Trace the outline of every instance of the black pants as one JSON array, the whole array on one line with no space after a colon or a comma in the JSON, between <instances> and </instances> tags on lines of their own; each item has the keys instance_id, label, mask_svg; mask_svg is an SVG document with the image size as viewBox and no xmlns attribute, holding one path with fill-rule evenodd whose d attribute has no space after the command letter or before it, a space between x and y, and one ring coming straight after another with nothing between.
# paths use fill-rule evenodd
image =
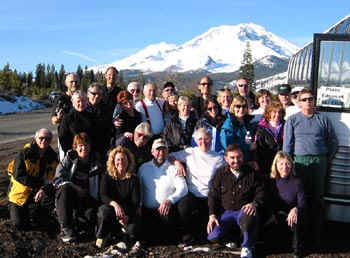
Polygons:
<instances>
[{"instance_id":1,"label":"black pants","mask_svg":"<svg viewBox=\"0 0 350 258\"><path fill-rule=\"evenodd\" d=\"M79 218L87 220L85 224L89 224L90 228L94 228L96 224L96 215L99 202L93 198L89 195L83 198L79 197L79 196L75 188L73 188L72 184L64 184L57 190L56 195L56 210L58 218L61 228L69 228L73 229L78 221L74 220L73 211L75 215L75 218Z\"/></svg>"},{"instance_id":2,"label":"black pants","mask_svg":"<svg viewBox=\"0 0 350 258\"><path fill-rule=\"evenodd\" d=\"M208 202L208 198L200 198L195 196L189 192L183 199L178 202L178 208L179 216L183 222L184 226L183 231L183 240L185 243L187 239L192 239L193 237L201 239L206 239L206 228L208 221L209 215Z\"/></svg>"},{"instance_id":3,"label":"black pants","mask_svg":"<svg viewBox=\"0 0 350 258\"><path fill-rule=\"evenodd\" d=\"M97 217L97 222L98 224L96 236L98 238L105 238L108 234L113 233L118 233L122 227L117 218L115 212L114 208L109 205L105 204L100 206L98 210ZM126 227L126 233L130 241L134 241L138 238L139 232L139 227L140 229L138 218L134 215L128 214L129 221Z\"/></svg>"},{"instance_id":4,"label":"black pants","mask_svg":"<svg viewBox=\"0 0 350 258\"><path fill-rule=\"evenodd\" d=\"M31 194L28 199L26 203L22 206L16 204L11 202L9 203L9 207L10 219L13 225L19 229L28 228L31 220L43 225L47 222L50 214L54 207L54 200L53 196L50 196L45 194L39 202L35 203L33 199L35 194Z\"/></svg>"}]
</instances>

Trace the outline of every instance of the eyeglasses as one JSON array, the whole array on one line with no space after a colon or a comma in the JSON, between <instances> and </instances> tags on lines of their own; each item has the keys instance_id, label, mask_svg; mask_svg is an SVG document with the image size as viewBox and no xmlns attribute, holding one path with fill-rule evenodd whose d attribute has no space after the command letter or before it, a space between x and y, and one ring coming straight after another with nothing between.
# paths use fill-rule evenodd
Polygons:
<instances>
[{"instance_id":1,"label":"eyeglasses","mask_svg":"<svg viewBox=\"0 0 350 258\"><path fill-rule=\"evenodd\" d=\"M167 88L165 89L164 90L164 91L169 92L173 92L175 90L172 88Z\"/></svg>"},{"instance_id":2,"label":"eyeglasses","mask_svg":"<svg viewBox=\"0 0 350 258\"><path fill-rule=\"evenodd\" d=\"M247 87L249 85L245 84L238 84L238 87Z\"/></svg>"},{"instance_id":3,"label":"eyeglasses","mask_svg":"<svg viewBox=\"0 0 350 258\"><path fill-rule=\"evenodd\" d=\"M40 136L37 138L41 141L45 141L43 140L47 141L51 140L51 137L48 137Z\"/></svg>"},{"instance_id":4,"label":"eyeglasses","mask_svg":"<svg viewBox=\"0 0 350 258\"><path fill-rule=\"evenodd\" d=\"M90 91L88 92L94 96L98 95L102 95L101 94L100 92L96 92Z\"/></svg>"},{"instance_id":5,"label":"eyeglasses","mask_svg":"<svg viewBox=\"0 0 350 258\"><path fill-rule=\"evenodd\" d=\"M308 102L306 101L311 102L314 100L314 97L311 97L307 98L303 98L299 100L302 102Z\"/></svg>"},{"instance_id":6,"label":"eyeglasses","mask_svg":"<svg viewBox=\"0 0 350 258\"><path fill-rule=\"evenodd\" d=\"M133 94L136 92L136 93L140 93L140 89L132 89L131 88L130 93Z\"/></svg>"},{"instance_id":7,"label":"eyeglasses","mask_svg":"<svg viewBox=\"0 0 350 258\"><path fill-rule=\"evenodd\" d=\"M243 108L247 108L247 105L235 105L234 107L239 109L241 108L245 109Z\"/></svg>"},{"instance_id":8,"label":"eyeglasses","mask_svg":"<svg viewBox=\"0 0 350 258\"><path fill-rule=\"evenodd\" d=\"M201 86L205 86L206 85L210 86L212 84L208 83L200 83Z\"/></svg>"}]
</instances>

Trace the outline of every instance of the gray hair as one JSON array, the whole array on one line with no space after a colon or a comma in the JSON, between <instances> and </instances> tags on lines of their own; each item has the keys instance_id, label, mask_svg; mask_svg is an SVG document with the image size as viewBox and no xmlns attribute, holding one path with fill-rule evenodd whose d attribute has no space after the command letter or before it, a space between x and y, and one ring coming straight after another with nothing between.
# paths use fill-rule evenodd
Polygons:
<instances>
[{"instance_id":1,"label":"gray hair","mask_svg":"<svg viewBox=\"0 0 350 258\"><path fill-rule=\"evenodd\" d=\"M145 84L143 88L144 89L146 89L146 87L151 86L155 87L156 91L157 89L157 85L156 84L152 82L149 82Z\"/></svg>"},{"instance_id":2,"label":"gray hair","mask_svg":"<svg viewBox=\"0 0 350 258\"><path fill-rule=\"evenodd\" d=\"M178 99L178 107L184 103L185 103L189 104L190 102L190 101L189 97L185 96L180 96Z\"/></svg>"},{"instance_id":3,"label":"gray hair","mask_svg":"<svg viewBox=\"0 0 350 258\"><path fill-rule=\"evenodd\" d=\"M130 82L127 87L127 90L130 91L130 88L133 86L137 86L135 87L140 88L140 84L136 81L132 81L134 82Z\"/></svg>"},{"instance_id":4,"label":"gray hair","mask_svg":"<svg viewBox=\"0 0 350 258\"><path fill-rule=\"evenodd\" d=\"M139 124L135 129L135 131L140 131L142 130L145 135L151 137L153 135L151 127L149 123L147 122L143 122Z\"/></svg>"},{"instance_id":5,"label":"gray hair","mask_svg":"<svg viewBox=\"0 0 350 258\"><path fill-rule=\"evenodd\" d=\"M205 134L211 138L212 138L212 136L209 130L205 127L200 127L196 129L193 135L194 135L195 140L197 141L198 138L200 133L204 133Z\"/></svg>"},{"instance_id":6,"label":"gray hair","mask_svg":"<svg viewBox=\"0 0 350 258\"><path fill-rule=\"evenodd\" d=\"M42 129L38 129L35 133L34 138L38 138L39 137L41 132L46 132L52 140L53 135L51 131L49 129L45 128L40 128Z\"/></svg>"},{"instance_id":7,"label":"gray hair","mask_svg":"<svg viewBox=\"0 0 350 258\"><path fill-rule=\"evenodd\" d=\"M78 98L80 97L86 99L87 97L86 93L80 90L78 90L74 92L71 98L73 100L74 98Z\"/></svg>"},{"instance_id":8,"label":"gray hair","mask_svg":"<svg viewBox=\"0 0 350 258\"><path fill-rule=\"evenodd\" d=\"M95 82L93 83L92 83L88 86L88 90L92 89L93 88L97 88L99 90L103 91L104 89L104 87L101 83Z\"/></svg>"}]
</instances>

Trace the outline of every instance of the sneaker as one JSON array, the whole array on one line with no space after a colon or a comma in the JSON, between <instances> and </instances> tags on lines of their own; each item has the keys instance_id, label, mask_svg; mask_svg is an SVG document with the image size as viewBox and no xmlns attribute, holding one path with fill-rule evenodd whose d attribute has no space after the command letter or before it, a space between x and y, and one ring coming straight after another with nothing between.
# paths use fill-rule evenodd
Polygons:
<instances>
[{"instance_id":1,"label":"sneaker","mask_svg":"<svg viewBox=\"0 0 350 258\"><path fill-rule=\"evenodd\" d=\"M252 249L246 247L242 247L241 252L241 258L251 258L253 257L252 250Z\"/></svg>"},{"instance_id":2,"label":"sneaker","mask_svg":"<svg viewBox=\"0 0 350 258\"><path fill-rule=\"evenodd\" d=\"M234 242L229 242L225 244L226 247L232 249L238 248L238 245Z\"/></svg>"},{"instance_id":3,"label":"sneaker","mask_svg":"<svg viewBox=\"0 0 350 258\"><path fill-rule=\"evenodd\" d=\"M125 242L118 242L116 245L117 248L122 252L126 252L127 250L127 246Z\"/></svg>"},{"instance_id":4,"label":"sneaker","mask_svg":"<svg viewBox=\"0 0 350 258\"><path fill-rule=\"evenodd\" d=\"M70 228L62 228L61 233L61 240L66 243L67 242L72 242L76 240L76 235L74 231Z\"/></svg>"},{"instance_id":5,"label":"sneaker","mask_svg":"<svg viewBox=\"0 0 350 258\"><path fill-rule=\"evenodd\" d=\"M95 242L96 247L101 248L102 248L102 247L104 243L104 239L101 238L97 238L96 240L96 244Z\"/></svg>"},{"instance_id":6,"label":"sneaker","mask_svg":"<svg viewBox=\"0 0 350 258\"><path fill-rule=\"evenodd\" d=\"M134 245L132 247L129 253L130 254L137 254L139 253L141 249L141 245L140 241L136 241Z\"/></svg>"}]
</instances>

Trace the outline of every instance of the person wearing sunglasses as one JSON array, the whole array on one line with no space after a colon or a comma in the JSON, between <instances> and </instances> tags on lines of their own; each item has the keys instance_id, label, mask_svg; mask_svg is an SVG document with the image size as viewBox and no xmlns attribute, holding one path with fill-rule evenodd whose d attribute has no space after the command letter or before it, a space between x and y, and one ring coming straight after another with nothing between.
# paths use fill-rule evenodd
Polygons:
<instances>
[{"instance_id":1,"label":"person wearing sunglasses","mask_svg":"<svg viewBox=\"0 0 350 258\"><path fill-rule=\"evenodd\" d=\"M87 92L88 101L86 111L91 114L92 118L91 118L94 124L94 128L93 132L96 136L94 137L99 139L98 140L95 145L95 151L101 154L101 157L106 158L105 155L108 149L110 141L112 134L112 123L109 119L108 113L108 109L107 105L103 101L103 85L99 83L93 83L89 85Z\"/></svg>"},{"instance_id":2,"label":"person wearing sunglasses","mask_svg":"<svg viewBox=\"0 0 350 258\"><path fill-rule=\"evenodd\" d=\"M255 96L255 103L258 107L258 109L256 109L250 114L255 116L253 122L260 122L263 117L264 112L266 107L270 104L272 98L272 94L267 90L266 89L262 89L258 91L257 92Z\"/></svg>"},{"instance_id":3,"label":"person wearing sunglasses","mask_svg":"<svg viewBox=\"0 0 350 258\"><path fill-rule=\"evenodd\" d=\"M220 137L220 131L225 118L222 114L221 107L217 101L216 97L212 96L205 100L203 104L204 110L205 110L203 114L201 119L199 119L196 125L195 130L199 128L206 128L210 132L211 136L211 143L210 150L218 153L223 152L223 148L221 144ZM198 146L193 135L192 140L192 147Z\"/></svg>"},{"instance_id":4,"label":"person wearing sunglasses","mask_svg":"<svg viewBox=\"0 0 350 258\"><path fill-rule=\"evenodd\" d=\"M239 95L246 98L248 102L248 112L250 113L254 110L258 108L258 107L255 102L255 96L253 92L252 93L251 88L248 82L248 79L242 77L238 79L236 83L236 87L238 95Z\"/></svg>"},{"instance_id":5,"label":"person wearing sunglasses","mask_svg":"<svg viewBox=\"0 0 350 258\"><path fill-rule=\"evenodd\" d=\"M258 169L257 163L254 161L254 157L253 152L256 148L256 144L254 140L256 128L256 123L252 122L254 116L248 114L248 103L247 99L237 94L233 99L230 109L230 113L227 117L222 126L220 134L221 144L225 150L229 144L238 144L242 150L245 158L245 162L249 162L249 164L253 166L254 169Z\"/></svg>"},{"instance_id":6,"label":"person wearing sunglasses","mask_svg":"<svg viewBox=\"0 0 350 258\"><path fill-rule=\"evenodd\" d=\"M211 91L213 84L213 83L212 79L208 76L204 76L197 82L197 86L200 93L200 96L194 97L191 102L192 109L193 108L196 112L199 119L206 111L205 107L204 106L204 102L211 97L216 95L212 95Z\"/></svg>"},{"instance_id":7,"label":"person wearing sunglasses","mask_svg":"<svg viewBox=\"0 0 350 258\"><path fill-rule=\"evenodd\" d=\"M288 106L285 110L286 110L285 120L287 120L288 117L299 112L300 112L300 107L298 97L299 93L304 89L304 87L298 86L297 87L293 87L291 91L291 101L292 105Z\"/></svg>"},{"instance_id":8,"label":"person wearing sunglasses","mask_svg":"<svg viewBox=\"0 0 350 258\"><path fill-rule=\"evenodd\" d=\"M141 99L141 87L139 83L135 81L131 82L130 82L127 87L127 91L131 93L133 96L133 98L134 104Z\"/></svg>"},{"instance_id":9,"label":"person wearing sunglasses","mask_svg":"<svg viewBox=\"0 0 350 258\"><path fill-rule=\"evenodd\" d=\"M287 152L294 159L297 176L301 178L305 185L305 189L310 198L310 217L315 218L311 221L309 231L311 234L311 242L318 246L321 240L321 236L324 219L324 204L323 197L325 189L325 182L327 174L327 168L335 154L338 143L331 121L324 115L315 110L315 99L310 88L306 88L301 90L298 96L298 100L302 111L297 113L288 118L285 125L283 147L283 151Z\"/></svg>"},{"instance_id":10,"label":"person wearing sunglasses","mask_svg":"<svg viewBox=\"0 0 350 258\"><path fill-rule=\"evenodd\" d=\"M141 123L142 121L141 113L134 108L133 95L127 91L123 90L118 93L117 98L117 102L118 104L115 109L112 120L114 127L113 138L115 139L123 135L132 139L133 137L133 133L137 125Z\"/></svg>"},{"instance_id":11,"label":"person wearing sunglasses","mask_svg":"<svg viewBox=\"0 0 350 258\"><path fill-rule=\"evenodd\" d=\"M31 143L25 145L24 149L19 152L15 160L11 161L9 165L8 170L11 180L8 197L9 205L10 220L17 229L21 230L33 226L30 223L30 217L34 221L40 224L47 220L51 211L54 206L54 202L52 180L54 176L55 170L58 164L57 154L50 146L52 139L52 132L45 128L37 130ZM37 205L32 205L34 203Z\"/></svg>"}]
</instances>

